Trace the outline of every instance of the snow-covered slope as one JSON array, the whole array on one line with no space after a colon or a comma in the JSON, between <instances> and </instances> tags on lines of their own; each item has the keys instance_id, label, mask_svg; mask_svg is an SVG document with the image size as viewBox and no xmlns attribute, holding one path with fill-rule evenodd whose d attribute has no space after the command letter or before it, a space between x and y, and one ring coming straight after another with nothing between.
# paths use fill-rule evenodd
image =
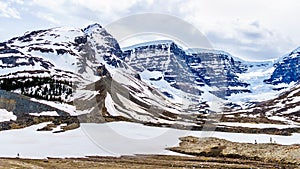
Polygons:
<instances>
[{"instance_id":1,"label":"snow-covered slope","mask_svg":"<svg viewBox=\"0 0 300 169\"><path fill-rule=\"evenodd\" d=\"M234 112L230 112L233 114L231 115L227 115L230 116L238 117L257 118L259 119L264 118L270 120L280 121L285 124L292 125L299 125L300 123L300 87L299 83L295 85L295 86L272 99L269 99L258 103L250 108L248 108Z\"/></svg>"}]
</instances>

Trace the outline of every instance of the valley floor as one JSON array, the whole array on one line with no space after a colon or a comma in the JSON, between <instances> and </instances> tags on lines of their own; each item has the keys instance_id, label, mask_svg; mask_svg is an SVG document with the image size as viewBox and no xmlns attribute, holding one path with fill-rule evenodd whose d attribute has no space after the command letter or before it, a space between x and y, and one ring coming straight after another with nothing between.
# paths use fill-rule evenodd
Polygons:
<instances>
[{"instance_id":1,"label":"valley floor","mask_svg":"<svg viewBox=\"0 0 300 169\"><path fill-rule=\"evenodd\" d=\"M300 133L294 133L288 136L267 134L258 134L225 132L213 131L191 131L168 128L148 126L140 124L128 122L113 122L102 124L85 123L81 124L79 128L63 132L55 133L60 130L59 126L51 131L36 131L50 123L48 122L20 129L17 129L4 131L0 131L0 168L98 168L185 168L297 168L299 163L298 158L287 161L278 160L268 156L262 156L259 160L257 154L267 154L261 151L265 150L272 152L279 150L291 152L296 151L299 156L299 146ZM214 138L210 143L202 145L214 146L214 147L207 147L203 150L192 144L201 145L197 141L185 142L181 139L188 136ZM216 142L217 147L225 144L227 148L222 152L227 153L242 147L244 155L239 151L232 157L232 153L213 156L202 153L211 150L215 151L215 147L214 142ZM236 125L233 123L225 123L222 125ZM278 158L290 159L284 155ZM221 141L218 139L224 139L231 142ZM249 156L248 150L250 150L253 154ZM196 147L196 149L190 149L189 146ZM197 156L190 156L184 154L191 154Z\"/></svg>"}]
</instances>

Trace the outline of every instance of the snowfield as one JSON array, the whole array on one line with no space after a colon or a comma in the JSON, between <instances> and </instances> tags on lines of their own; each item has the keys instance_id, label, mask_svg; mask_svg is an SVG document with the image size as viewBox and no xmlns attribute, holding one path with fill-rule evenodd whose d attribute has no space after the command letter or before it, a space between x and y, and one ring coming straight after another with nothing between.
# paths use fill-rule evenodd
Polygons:
<instances>
[{"instance_id":1,"label":"snowfield","mask_svg":"<svg viewBox=\"0 0 300 169\"><path fill-rule=\"evenodd\" d=\"M253 134L235 133L217 132L195 131L180 130L167 128L153 127L145 126L141 124L126 122L110 122L112 123L99 124L83 123L80 128L62 133L53 133L50 131L35 131L39 128L41 128L49 123L44 123L28 127L23 129L19 129L0 132L0 157L16 157L19 152L21 158L25 158L68 157L82 157L94 155L103 156L115 156L141 154L166 154L164 155L178 154L164 149L170 147L178 146L179 142L179 137L187 136L206 137L215 137L225 139L230 141L248 143L254 143L255 139L259 143L270 143L270 138L277 143L287 145L300 143L300 133L295 133L291 136L285 136L262 134Z\"/></svg>"},{"instance_id":2,"label":"snowfield","mask_svg":"<svg viewBox=\"0 0 300 169\"><path fill-rule=\"evenodd\" d=\"M1 151L0 156L3 157L16 157L19 152L21 158L36 158L40 159L48 157L82 157L86 155L94 155L98 154L107 155L111 155L103 151L94 144L84 134L81 129L77 129L62 133L57 133L55 134L50 131L46 131L40 132L35 130L44 127L47 123L43 123L41 124L35 125L22 129L3 131L0 132L0 147Z\"/></svg>"}]
</instances>

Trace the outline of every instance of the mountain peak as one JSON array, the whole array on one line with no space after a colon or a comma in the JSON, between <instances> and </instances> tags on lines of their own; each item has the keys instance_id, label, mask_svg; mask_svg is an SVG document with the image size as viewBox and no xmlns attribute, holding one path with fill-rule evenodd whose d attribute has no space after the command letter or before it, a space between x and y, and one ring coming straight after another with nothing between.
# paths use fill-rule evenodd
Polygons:
<instances>
[{"instance_id":1,"label":"mountain peak","mask_svg":"<svg viewBox=\"0 0 300 169\"><path fill-rule=\"evenodd\" d=\"M135 48L145 46L155 45L159 45L166 44L164 45L169 44L167 45L174 43L174 41L172 40L156 40L154 41L150 41L136 44L131 46L123 47L122 49L123 51L135 49Z\"/></svg>"},{"instance_id":2,"label":"mountain peak","mask_svg":"<svg viewBox=\"0 0 300 169\"><path fill-rule=\"evenodd\" d=\"M291 52L291 54L295 54L300 53L300 47L297 48Z\"/></svg>"},{"instance_id":3,"label":"mountain peak","mask_svg":"<svg viewBox=\"0 0 300 169\"><path fill-rule=\"evenodd\" d=\"M299 58L300 54L300 47L297 48L293 50L293 51L288 54L284 55L283 57L278 60L278 61L282 61L291 59L295 58Z\"/></svg>"},{"instance_id":4,"label":"mountain peak","mask_svg":"<svg viewBox=\"0 0 300 169\"><path fill-rule=\"evenodd\" d=\"M99 31L103 28L102 27L100 24L96 23L92 24L83 29L83 30L86 34L90 34L95 31Z\"/></svg>"}]
</instances>

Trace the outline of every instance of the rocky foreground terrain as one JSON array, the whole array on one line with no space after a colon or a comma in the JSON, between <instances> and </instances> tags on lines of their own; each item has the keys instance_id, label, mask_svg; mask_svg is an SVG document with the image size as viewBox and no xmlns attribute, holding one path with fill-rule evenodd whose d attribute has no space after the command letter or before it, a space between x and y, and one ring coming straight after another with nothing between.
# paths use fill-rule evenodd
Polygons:
<instances>
[{"instance_id":1,"label":"rocky foreground terrain","mask_svg":"<svg viewBox=\"0 0 300 169\"><path fill-rule=\"evenodd\" d=\"M258 168L278 168L295 169L300 168L298 165L294 164L267 162L269 161L259 161L251 159L240 159L220 157L209 157L199 156L195 157L179 156L153 155L138 155L136 156L108 157L90 157L86 158L52 159L41 160L25 159L10 159L4 158L0 159L0 168L6 169L15 168L17 169L22 168L32 169L41 168L50 169L57 168L61 169L78 168L89 168L94 169L98 168L105 169L113 169L117 168L124 169L132 168L139 169L154 169L152 168L160 169L173 168L171 169L204 168L216 168L222 169L237 168L241 169Z\"/></svg>"},{"instance_id":2,"label":"rocky foreground terrain","mask_svg":"<svg viewBox=\"0 0 300 169\"><path fill-rule=\"evenodd\" d=\"M243 143L231 142L223 139L215 138L200 138L190 136L186 137L180 138L181 142L178 147L175 147L168 149L180 153L198 156L219 157L233 158L240 159L248 159L265 162L271 162L279 164L291 164L300 165L300 144L290 145L281 145L274 143L264 143L260 144L254 143Z\"/></svg>"}]
</instances>

